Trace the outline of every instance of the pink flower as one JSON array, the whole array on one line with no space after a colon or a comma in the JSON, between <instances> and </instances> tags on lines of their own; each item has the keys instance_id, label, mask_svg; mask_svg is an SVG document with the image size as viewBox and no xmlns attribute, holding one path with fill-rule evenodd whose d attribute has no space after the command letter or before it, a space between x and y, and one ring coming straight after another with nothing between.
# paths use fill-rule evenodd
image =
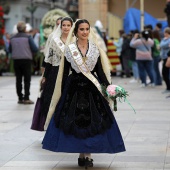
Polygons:
<instances>
[{"instance_id":1,"label":"pink flower","mask_svg":"<svg viewBox=\"0 0 170 170\"><path fill-rule=\"evenodd\" d=\"M115 85L109 85L106 90L107 94L110 96L115 96L116 94L116 90L117 86Z\"/></svg>"}]
</instances>

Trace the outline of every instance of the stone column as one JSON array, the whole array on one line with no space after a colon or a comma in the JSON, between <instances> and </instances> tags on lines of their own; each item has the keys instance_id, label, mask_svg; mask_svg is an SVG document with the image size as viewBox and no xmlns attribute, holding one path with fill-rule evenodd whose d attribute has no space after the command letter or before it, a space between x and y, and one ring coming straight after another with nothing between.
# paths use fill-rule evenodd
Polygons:
<instances>
[{"instance_id":1,"label":"stone column","mask_svg":"<svg viewBox=\"0 0 170 170\"><path fill-rule=\"evenodd\" d=\"M100 20L102 23L105 30L107 27L107 17L108 5L108 1L106 0L79 0L79 18L82 19L86 19L90 22L91 26L95 26L94 25L96 21L96 20Z\"/></svg>"}]
</instances>

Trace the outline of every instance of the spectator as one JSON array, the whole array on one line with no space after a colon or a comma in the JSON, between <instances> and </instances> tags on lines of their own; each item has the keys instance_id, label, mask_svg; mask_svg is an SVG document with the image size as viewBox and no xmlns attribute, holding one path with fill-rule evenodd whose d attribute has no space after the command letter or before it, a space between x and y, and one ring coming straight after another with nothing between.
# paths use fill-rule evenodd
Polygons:
<instances>
[{"instance_id":1,"label":"spectator","mask_svg":"<svg viewBox=\"0 0 170 170\"><path fill-rule=\"evenodd\" d=\"M40 36L39 29L35 28L36 29L33 29L32 33L34 34L32 35L33 37L34 42L36 45L38 49L38 53L36 53L36 55L32 58L34 58L33 61L33 73L34 75L38 75L42 73L40 73L41 57L40 59L41 56L40 51Z\"/></svg>"},{"instance_id":2,"label":"spectator","mask_svg":"<svg viewBox=\"0 0 170 170\"><path fill-rule=\"evenodd\" d=\"M161 23L157 23L155 27L155 31L156 29L159 33L161 39L165 38L164 37L164 35L162 31L162 24Z\"/></svg>"},{"instance_id":3,"label":"spectator","mask_svg":"<svg viewBox=\"0 0 170 170\"><path fill-rule=\"evenodd\" d=\"M149 35L149 38L153 39L152 34L153 26L149 24L150 25L146 25L144 28L145 31L148 31Z\"/></svg>"},{"instance_id":4,"label":"spectator","mask_svg":"<svg viewBox=\"0 0 170 170\"><path fill-rule=\"evenodd\" d=\"M38 48L39 48L40 36L39 30L36 28L37 29L33 29L33 38L35 43L37 47Z\"/></svg>"},{"instance_id":5,"label":"spectator","mask_svg":"<svg viewBox=\"0 0 170 170\"><path fill-rule=\"evenodd\" d=\"M149 24L149 25L144 26L144 30L146 31L150 30L151 32L153 30L153 26Z\"/></svg>"},{"instance_id":6,"label":"spectator","mask_svg":"<svg viewBox=\"0 0 170 170\"><path fill-rule=\"evenodd\" d=\"M131 50L130 47L130 36L125 34L123 34L122 37L123 37L123 41L121 54L124 68L124 72L126 76L127 77L131 77L130 63L129 62Z\"/></svg>"},{"instance_id":7,"label":"spectator","mask_svg":"<svg viewBox=\"0 0 170 170\"><path fill-rule=\"evenodd\" d=\"M140 78L142 83L142 87L145 87L147 85L146 82L146 73L147 73L150 79L150 83L153 87L154 85L153 67L152 60L151 47L152 47L154 43L152 39L148 37L150 36L148 31L143 31L140 38L138 33L134 35L134 36L130 43L131 47L136 48L136 58L138 65Z\"/></svg>"},{"instance_id":8,"label":"spectator","mask_svg":"<svg viewBox=\"0 0 170 170\"><path fill-rule=\"evenodd\" d=\"M168 25L170 28L170 0L167 0L166 6L164 10L165 14L166 12Z\"/></svg>"},{"instance_id":9,"label":"spectator","mask_svg":"<svg viewBox=\"0 0 170 170\"><path fill-rule=\"evenodd\" d=\"M166 90L162 92L165 93L170 92L170 88L169 75L169 67L168 69L165 65L167 60L168 55L166 54L168 53L170 48L169 49L170 41L170 29L169 27L165 29L164 32L164 38L161 40L160 45L161 50L160 54L161 58L163 61L162 72L163 78L165 82L166 86Z\"/></svg>"},{"instance_id":10,"label":"spectator","mask_svg":"<svg viewBox=\"0 0 170 170\"><path fill-rule=\"evenodd\" d=\"M132 69L133 77L134 77L131 81L130 79L130 83L135 83L139 81L139 74L138 65L136 59L136 49L131 47L130 48L130 52L131 52L130 56L130 60L132 64ZM139 31L137 30L132 30L130 36L131 34L131 41L135 33L139 33Z\"/></svg>"},{"instance_id":11,"label":"spectator","mask_svg":"<svg viewBox=\"0 0 170 170\"><path fill-rule=\"evenodd\" d=\"M159 68L160 56L160 47L159 47L161 39L160 36L159 31L155 30L151 33L153 34L154 46L152 48L153 64L154 78L155 85L162 85L162 79Z\"/></svg>"},{"instance_id":12,"label":"spectator","mask_svg":"<svg viewBox=\"0 0 170 170\"><path fill-rule=\"evenodd\" d=\"M9 33L6 32L3 36L3 38L5 45L5 50L8 57L9 54L9 47L10 41L10 37Z\"/></svg>"},{"instance_id":13,"label":"spectator","mask_svg":"<svg viewBox=\"0 0 170 170\"><path fill-rule=\"evenodd\" d=\"M170 82L170 67L168 67L169 69L169 84ZM170 50L168 53L168 57L170 57ZM170 98L170 95L169 95L167 96L166 97L166 98Z\"/></svg>"},{"instance_id":14,"label":"spectator","mask_svg":"<svg viewBox=\"0 0 170 170\"><path fill-rule=\"evenodd\" d=\"M9 50L12 55L12 59L14 60L14 67L16 78L16 89L18 97L18 104L34 104L34 102L33 101L29 99L30 93L31 72L31 67L33 56L32 52L33 53L36 53L38 50L33 40L33 38L25 33L26 29L26 25L25 22L21 21L19 23L18 21L17 27L18 33L12 37L10 41ZM22 79L24 76L24 95L22 92Z\"/></svg>"}]
</instances>

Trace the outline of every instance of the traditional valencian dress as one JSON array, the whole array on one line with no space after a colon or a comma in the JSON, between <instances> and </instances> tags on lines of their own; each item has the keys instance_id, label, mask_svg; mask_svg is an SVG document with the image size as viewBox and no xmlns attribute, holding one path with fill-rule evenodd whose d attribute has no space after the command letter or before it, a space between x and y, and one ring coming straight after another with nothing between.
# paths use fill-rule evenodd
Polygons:
<instances>
[{"instance_id":1,"label":"traditional valencian dress","mask_svg":"<svg viewBox=\"0 0 170 170\"><path fill-rule=\"evenodd\" d=\"M45 149L56 152L81 153L116 153L125 151L124 143L119 129L115 118L112 112L108 102L101 93L99 85L102 84L108 86L109 84L102 67L101 57L97 46L93 42L89 41L86 56L83 56L78 48L76 42L71 44L66 47L64 67L63 77L62 82L62 94L50 122L43 140L43 149ZM71 69L71 75L70 73L69 69Z\"/></svg>"},{"instance_id":2,"label":"traditional valencian dress","mask_svg":"<svg viewBox=\"0 0 170 170\"><path fill-rule=\"evenodd\" d=\"M38 102L36 104L35 108L32 122L31 129L35 130L42 131L44 130L44 126L49 108L55 85L58 72L61 59L62 56L64 51L65 44L61 41L60 37L55 37L57 38L53 39L51 45L49 49L49 53L47 58L45 58L45 71L43 77L47 78L46 79L46 81L43 87L43 91L40 98L38 98Z\"/></svg>"}]
</instances>

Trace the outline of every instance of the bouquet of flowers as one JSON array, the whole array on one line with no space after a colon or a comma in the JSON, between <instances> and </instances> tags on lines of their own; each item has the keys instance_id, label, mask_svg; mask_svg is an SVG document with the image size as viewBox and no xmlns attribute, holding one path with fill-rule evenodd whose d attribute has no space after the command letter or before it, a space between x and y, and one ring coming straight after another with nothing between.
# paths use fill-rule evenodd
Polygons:
<instances>
[{"instance_id":1,"label":"bouquet of flowers","mask_svg":"<svg viewBox=\"0 0 170 170\"><path fill-rule=\"evenodd\" d=\"M117 111L117 101L116 99L118 98L120 102L123 98L125 102L126 101L126 97L129 96L128 93L123 87L115 85L109 85L108 87L104 86L102 86L102 91L105 97L112 99L114 103L114 111Z\"/></svg>"}]
</instances>

